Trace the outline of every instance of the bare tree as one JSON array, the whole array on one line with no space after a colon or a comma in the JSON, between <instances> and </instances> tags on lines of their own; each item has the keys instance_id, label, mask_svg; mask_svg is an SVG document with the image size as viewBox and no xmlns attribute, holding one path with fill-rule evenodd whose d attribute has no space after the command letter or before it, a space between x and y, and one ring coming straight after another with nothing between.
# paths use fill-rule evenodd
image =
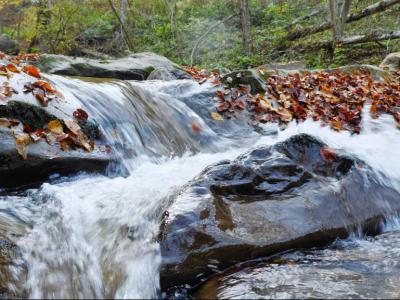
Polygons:
<instances>
[{"instance_id":1,"label":"bare tree","mask_svg":"<svg viewBox=\"0 0 400 300\"><path fill-rule=\"evenodd\" d=\"M125 2L124 20L122 20L122 19L114 5L112 1L113 0L108 0L108 2L113 12L120 24L121 30L123 33L121 36L125 42L126 45L129 51L133 51L133 48L130 42L130 39L125 24L126 3L126 1L124 0Z\"/></svg>"},{"instance_id":2,"label":"bare tree","mask_svg":"<svg viewBox=\"0 0 400 300\"><path fill-rule=\"evenodd\" d=\"M121 38L124 39L124 29L126 21L126 16L127 0L121 0L121 8L120 12L121 26L120 30Z\"/></svg>"},{"instance_id":3,"label":"bare tree","mask_svg":"<svg viewBox=\"0 0 400 300\"><path fill-rule=\"evenodd\" d=\"M250 26L250 22L249 5L248 0L240 0L241 8L240 6L241 16L242 34L243 46L247 54L251 54L251 47Z\"/></svg>"},{"instance_id":4,"label":"bare tree","mask_svg":"<svg viewBox=\"0 0 400 300\"><path fill-rule=\"evenodd\" d=\"M331 23L333 34L333 42L334 44L338 43L342 40L344 32L344 27L347 19L347 15L348 15L352 0L345 0L341 3L339 3L339 0L329 0L329 10L331 19Z\"/></svg>"},{"instance_id":5,"label":"bare tree","mask_svg":"<svg viewBox=\"0 0 400 300\"><path fill-rule=\"evenodd\" d=\"M400 3L400 0L382 0L372 4L366 7L359 12L348 14L346 18L346 23L354 22L371 15L382 12L391 7L395 5ZM293 41L305 37L309 35L324 31L333 27L330 21L328 21L320 24L306 27L298 29L289 33L286 40Z\"/></svg>"}]
</instances>

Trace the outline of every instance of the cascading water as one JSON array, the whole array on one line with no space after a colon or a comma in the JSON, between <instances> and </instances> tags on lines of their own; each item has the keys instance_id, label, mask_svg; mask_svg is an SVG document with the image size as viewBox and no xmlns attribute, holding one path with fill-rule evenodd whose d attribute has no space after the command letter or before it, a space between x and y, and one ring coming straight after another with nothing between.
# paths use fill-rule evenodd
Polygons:
<instances>
[{"instance_id":1,"label":"cascading water","mask_svg":"<svg viewBox=\"0 0 400 300\"><path fill-rule=\"evenodd\" d=\"M347 133L336 133L309 120L301 124L290 124L286 130L280 131L275 135L262 136L239 123L231 122L230 127L216 126L208 115L209 109L207 100L211 94L211 87L206 84L202 86L190 81L160 82L156 81L140 82L107 81L96 83L56 76L50 76L54 84L72 102L83 106L99 123L105 139L116 152L120 163L110 170L110 175L117 175L124 171L125 177L88 176L84 174L71 178L61 178L26 192L0 197L0 235L18 245L11 263L5 267L0 288L7 291L6 295L39 298L148 298L161 296L159 281L160 253L156 240L161 216L180 189L208 165L226 159L232 159L257 144L272 144L298 133L305 132L319 138L332 147L340 149L365 161L377 171L386 185L400 189L400 167L398 161L400 131L395 129L394 121L387 116L374 121L364 112L364 130L360 135L352 136ZM376 244L385 251L394 244ZM198 132L192 128L193 121L202 129ZM264 132L270 132L270 128L264 128Z\"/></svg>"}]
</instances>

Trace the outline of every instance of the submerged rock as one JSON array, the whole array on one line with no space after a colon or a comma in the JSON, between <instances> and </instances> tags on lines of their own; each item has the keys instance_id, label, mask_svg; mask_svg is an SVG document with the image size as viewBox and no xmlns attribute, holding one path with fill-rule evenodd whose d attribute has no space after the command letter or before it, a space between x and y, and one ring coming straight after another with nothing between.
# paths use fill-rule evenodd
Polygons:
<instances>
[{"instance_id":1,"label":"submerged rock","mask_svg":"<svg viewBox=\"0 0 400 300\"><path fill-rule=\"evenodd\" d=\"M376 222L383 214L400 209L399 193L381 183L369 167L349 157L335 153L319 141L308 135L299 135L272 146L260 146L232 161L225 161L209 167L179 194L169 209L161 229L160 242L163 261L161 273L161 284L164 289L185 284L196 284L217 270L222 270L239 262L266 256L291 249L321 246L331 242L338 237L346 237L350 229L359 226L367 232L377 232Z\"/></svg>"},{"instance_id":2,"label":"submerged rock","mask_svg":"<svg viewBox=\"0 0 400 300\"><path fill-rule=\"evenodd\" d=\"M166 58L150 52L145 52L131 55L123 58L106 60L102 60L77 57L71 57L60 55L43 54L35 64L44 72L53 74L86 77L109 78L128 80L146 80L153 71L159 69L166 70L172 78L179 79L183 77L188 78L185 72L181 70L178 66Z\"/></svg>"}]
</instances>

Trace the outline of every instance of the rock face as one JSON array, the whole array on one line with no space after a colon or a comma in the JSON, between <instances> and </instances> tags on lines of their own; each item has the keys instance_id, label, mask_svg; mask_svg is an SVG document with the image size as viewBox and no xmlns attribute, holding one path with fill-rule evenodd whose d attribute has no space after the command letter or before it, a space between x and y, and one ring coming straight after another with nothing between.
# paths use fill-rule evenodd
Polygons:
<instances>
[{"instance_id":1,"label":"rock face","mask_svg":"<svg viewBox=\"0 0 400 300\"><path fill-rule=\"evenodd\" d=\"M4 35L0 35L0 51L5 53L13 55L18 53L19 51L17 43L13 40L8 37L9 36L2 34Z\"/></svg>"},{"instance_id":2,"label":"rock face","mask_svg":"<svg viewBox=\"0 0 400 300\"><path fill-rule=\"evenodd\" d=\"M382 62L379 66L383 68L387 68L391 71L396 71L400 70L400 52L396 52L388 55L386 57Z\"/></svg>"},{"instance_id":3,"label":"rock face","mask_svg":"<svg viewBox=\"0 0 400 300\"><path fill-rule=\"evenodd\" d=\"M77 57L76 58L60 55L53 55L47 54L41 55L36 64L43 72L55 74L85 77L110 78L129 80L146 80L152 72L157 69L166 70L170 76L175 79L189 78L189 76L176 65L166 58L152 53L145 52L131 55L123 58L110 60L100 60Z\"/></svg>"},{"instance_id":4,"label":"rock face","mask_svg":"<svg viewBox=\"0 0 400 300\"><path fill-rule=\"evenodd\" d=\"M221 270L240 262L273 254L290 249L320 246L331 242L338 237L346 237L349 229L360 226L366 231L374 232L376 223L382 215L394 210L400 209L399 193L379 183L369 167L348 157L334 153L322 143L307 135L299 135L273 146L261 146L239 157L233 161L225 161L209 167L179 194L169 209L161 229L160 241L163 264L161 275L161 286L166 289L183 284L196 284L216 270Z\"/></svg>"}]
</instances>

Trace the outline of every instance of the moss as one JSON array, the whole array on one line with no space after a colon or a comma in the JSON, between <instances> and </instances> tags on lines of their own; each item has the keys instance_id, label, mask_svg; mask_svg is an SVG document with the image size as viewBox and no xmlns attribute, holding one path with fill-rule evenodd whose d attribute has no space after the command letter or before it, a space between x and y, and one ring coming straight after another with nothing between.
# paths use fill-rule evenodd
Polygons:
<instances>
[{"instance_id":1,"label":"moss","mask_svg":"<svg viewBox=\"0 0 400 300\"><path fill-rule=\"evenodd\" d=\"M25 125L29 125L33 130L40 129L46 126L48 122L58 118L53 115L49 113L42 108L33 105L18 101L9 101L6 105L0 106L0 117L17 119Z\"/></svg>"}]
</instances>

